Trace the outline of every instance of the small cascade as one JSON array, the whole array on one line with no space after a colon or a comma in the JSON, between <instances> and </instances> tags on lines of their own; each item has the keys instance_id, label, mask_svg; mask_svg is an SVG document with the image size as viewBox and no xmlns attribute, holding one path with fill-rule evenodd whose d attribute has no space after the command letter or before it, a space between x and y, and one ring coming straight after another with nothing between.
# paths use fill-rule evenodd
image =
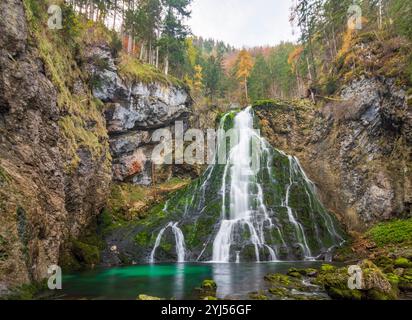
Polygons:
<instances>
[{"instance_id":1,"label":"small cascade","mask_svg":"<svg viewBox=\"0 0 412 320\"><path fill-rule=\"evenodd\" d=\"M156 238L155 245L150 255L149 262L151 263L155 263L155 256L156 250L159 246L161 242L163 235L167 228L171 228L173 233L175 237L176 246L177 262L184 262L185 260L185 245L184 236L182 232L178 226L177 227L178 223L170 222L165 227L161 229Z\"/></svg>"},{"instance_id":2,"label":"small cascade","mask_svg":"<svg viewBox=\"0 0 412 320\"><path fill-rule=\"evenodd\" d=\"M237 134L236 144L230 145L226 164L218 164L217 158L221 149L228 146L227 139L219 140L216 155L216 164L209 165L202 177L195 181L187 188L169 199L160 215L162 220L152 225L157 231L158 225L166 225L160 231L152 232L152 247L149 261L154 263L156 251L159 247L166 229L171 228L174 235L177 258L179 262L187 260L217 262L222 263L246 261L274 261L330 259L333 250L344 242L343 233L335 219L329 214L318 199L314 183L307 177L298 159L272 147L254 128L255 123L253 109L249 107L237 113L229 112L221 118L220 129L227 130L233 128ZM166 255L169 259L174 256L173 245L162 248L162 255Z\"/></svg>"}]
</instances>

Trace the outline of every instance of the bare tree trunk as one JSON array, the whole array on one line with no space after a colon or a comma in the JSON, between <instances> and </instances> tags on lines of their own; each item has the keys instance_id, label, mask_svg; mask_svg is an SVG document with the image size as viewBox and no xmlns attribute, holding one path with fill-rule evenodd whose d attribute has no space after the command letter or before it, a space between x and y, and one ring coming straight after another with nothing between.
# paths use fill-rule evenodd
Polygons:
<instances>
[{"instance_id":1,"label":"bare tree trunk","mask_svg":"<svg viewBox=\"0 0 412 320\"><path fill-rule=\"evenodd\" d=\"M117 0L115 0L114 5L113 11L114 9L113 16L113 21L112 30L115 30L116 26L117 10Z\"/></svg>"},{"instance_id":2,"label":"bare tree trunk","mask_svg":"<svg viewBox=\"0 0 412 320\"><path fill-rule=\"evenodd\" d=\"M164 71L165 75L168 75L169 71L169 55L167 52L165 59L165 67Z\"/></svg>"},{"instance_id":3,"label":"bare tree trunk","mask_svg":"<svg viewBox=\"0 0 412 320\"><path fill-rule=\"evenodd\" d=\"M131 33L129 33L128 38L128 47L127 52L130 54L132 51L133 41Z\"/></svg>"},{"instance_id":4,"label":"bare tree trunk","mask_svg":"<svg viewBox=\"0 0 412 320\"><path fill-rule=\"evenodd\" d=\"M149 43L149 51L148 62L151 66L153 63L153 56L152 45L152 41L150 38Z\"/></svg>"},{"instance_id":5,"label":"bare tree trunk","mask_svg":"<svg viewBox=\"0 0 412 320\"><path fill-rule=\"evenodd\" d=\"M313 101L314 104L315 102L315 98L314 93L311 87L313 83L313 77L311 71L311 66L309 60L308 56L307 58L306 56L307 61L308 73L310 81L309 85L309 89L312 101Z\"/></svg>"},{"instance_id":6,"label":"bare tree trunk","mask_svg":"<svg viewBox=\"0 0 412 320\"><path fill-rule=\"evenodd\" d=\"M382 19L383 21L382 17L382 13L383 15L382 10L383 12L382 7L382 0L379 0L378 7L379 5L379 14L378 25L379 29L382 29L382 23L383 25Z\"/></svg>"},{"instance_id":7,"label":"bare tree trunk","mask_svg":"<svg viewBox=\"0 0 412 320\"><path fill-rule=\"evenodd\" d=\"M159 47L156 47L156 67L158 70L159 66Z\"/></svg>"},{"instance_id":8,"label":"bare tree trunk","mask_svg":"<svg viewBox=\"0 0 412 320\"><path fill-rule=\"evenodd\" d=\"M248 88L247 79L245 76L244 83L245 94L246 102L250 101L249 100L248 95Z\"/></svg>"},{"instance_id":9,"label":"bare tree trunk","mask_svg":"<svg viewBox=\"0 0 412 320\"><path fill-rule=\"evenodd\" d=\"M140 61L143 61L144 49L144 42L142 42L141 45L140 51L140 55L139 57Z\"/></svg>"}]
</instances>

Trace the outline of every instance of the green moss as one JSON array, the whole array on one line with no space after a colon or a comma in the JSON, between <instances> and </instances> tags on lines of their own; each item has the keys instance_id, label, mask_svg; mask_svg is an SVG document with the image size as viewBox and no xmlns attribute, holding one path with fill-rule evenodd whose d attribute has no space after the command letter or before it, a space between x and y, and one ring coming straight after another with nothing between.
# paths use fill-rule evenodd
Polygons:
<instances>
[{"instance_id":1,"label":"green moss","mask_svg":"<svg viewBox=\"0 0 412 320\"><path fill-rule=\"evenodd\" d=\"M2 236L0 234L0 261L4 261L8 259L8 255L9 256L7 252L6 247L8 245L8 241Z\"/></svg>"},{"instance_id":2,"label":"green moss","mask_svg":"<svg viewBox=\"0 0 412 320\"><path fill-rule=\"evenodd\" d=\"M340 288L330 287L327 291L329 296L333 299L340 300L361 300L362 298L362 293L358 290L352 290L345 288L344 289Z\"/></svg>"},{"instance_id":3,"label":"green moss","mask_svg":"<svg viewBox=\"0 0 412 320\"><path fill-rule=\"evenodd\" d=\"M384 246L390 244L396 244L406 242L410 242L412 238L412 218L404 220L396 220L388 222L384 222L377 225L371 228L366 234L379 246Z\"/></svg>"},{"instance_id":4,"label":"green moss","mask_svg":"<svg viewBox=\"0 0 412 320\"><path fill-rule=\"evenodd\" d=\"M398 286L400 290L405 291L411 291L412 289L412 274L408 275L409 274L406 274L400 277L399 278Z\"/></svg>"},{"instance_id":5,"label":"green moss","mask_svg":"<svg viewBox=\"0 0 412 320\"><path fill-rule=\"evenodd\" d=\"M31 35L30 40L37 49L38 53L44 64L46 76L50 79L57 90L57 106L65 116L59 121L59 125L67 141L64 150L71 159L66 165L66 170L70 172L77 169L80 162L78 152L80 148L88 149L94 158L99 159L105 156L107 160L106 164L108 169L110 158L107 132L103 116L90 92L79 95L73 93L74 83L80 80L86 80L82 71L76 63L75 58L82 46L81 34L90 34L86 31L89 21L78 21L78 17L69 6L61 4L64 20L64 28L59 33L46 27L49 17L47 13L47 1L24 0L25 9L30 25Z\"/></svg>"},{"instance_id":6,"label":"green moss","mask_svg":"<svg viewBox=\"0 0 412 320\"><path fill-rule=\"evenodd\" d=\"M329 264L322 264L322 265L320 269L321 272L332 272L336 270L337 269L333 266Z\"/></svg>"},{"instance_id":7,"label":"green moss","mask_svg":"<svg viewBox=\"0 0 412 320\"><path fill-rule=\"evenodd\" d=\"M291 268L290 270L289 268L287 275L295 278L301 278L302 276L302 275L297 269L293 268Z\"/></svg>"},{"instance_id":8,"label":"green moss","mask_svg":"<svg viewBox=\"0 0 412 320\"><path fill-rule=\"evenodd\" d=\"M5 170L5 169L0 166L0 185L1 187L2 183L9 183L10 181L10 177Z\"/></svg>"},{"instance_id":9,"label":"green moss","mask_svg":"<svg viewBox=\"0 0 412 320\"><path fill-rule=\"evenodd\" d=\"M284 285L289 285L291 284L291 280L290 279L287 275L279 274L269 274L265 276L265 280L275 284L278 283Z\"/></svg>"},{"instance_id":10,"label":"green moss","mask_svg":"<svg viewBox=\"0 0 412 320\"><path fill-rule=\"evenodd\" d=\"M156 297L143 294L140 294L137 298L136 300L149 300L147 301L151 300L153 301L156 300L163 300L160 298Z\"/></svg>"},{"instance_id":11,"label":"green moss","mask_svg":"<svg viewBox=\"0 0 412 320\"><path fill-rule=\"evenodd\" d=\"M202 283L201 288L207 290L215 290L213 291L217 290L217 285L215 281L213 280L204 280Z\"/></svg>"},{"instance_id":12,"label":"green moss","mask_svg":"<svg viewBox=\"0 0 412 320\"><path fill-rule=\"evenodd\" d=\"M392 273L388 273L387 272L386 277L390 283L394 286L397 286L400 281L400 277L399 276Z\"/></svg>"},{"instance_id":13,"label":"green moss","mask_svg":"<svg viewBox=\"0 0 412 320\"><path fill-rule=\"evenodd\" d=\"M143 232L139 232L135 237L135 240L138 245L143 246L147 246L150 242L151 237L150 236L147 232L141 231Z\"/></svg>"},{"instance_id":14,"label":"green moss","mask_svg":"<svg viewBox=\"0 0 412 320\"><path fill-rule=\"evenodd\" d=\"M199 298L199 299L203 300L209 297L216 297L217 285L215 281L213 280L207 279L202 282L201 287L196 289L197 294Z\"/></svg>"},{"instance_id":15,"label":"green moss","mask_svg":"<svg viewBox=\"0 0 412 320\"><path fill-rule=\"evenodd\" d=\"M66 250L60 255L59 260L59 264L62 268L63 272L67 272L68 273L78 271L84 268L80 262L79 262L71 251L67 250Z\"/></svg>"},{"instance_id":16,"label":"green moss","mask_svg":"<svg viewBox=\"0 0 412 320\"><path fill-rule=\"evenodd\" d=\"M268 300L268 297L262 292L253 292L249 294L249 298L253 300Z\"/></svg>"},{"instance_id":17,"label":"green moss","mask_svg":"<svg viewBox=\"0 0 412 320\"><path fill-rule=\"evenodd\" d=\"M279 100L269 99L265 99L267 100L258 100L253 103L253 108L260 109L271 108L275 108L275 107L283 109L288 108L287 104Z\"/></svg>"},{"instance_id":18,"label":"green moss","mask_svg":"<svg viewBox=\"0 0 412 320\"><path fill-rule=\"evenodd\" d=\"M12 289L11 293L6 296L0 298L1 301L1 299L8 300L33 300L38 298L38 297L42 292L47 290L47 280L43 280L45 281L37 282L35 281L29 284L24 284L20 286L13 289Z\"/></svg>"},{"instance_id":19,"label":"green moss","mask_svg":"<svg viewBox=\"0 0 412 320\"><path fill-rule=\"evenodd\" d=\"M153 66L151 65L142 63L137 59L133 57L126 54L120 55L119 67L119 71L122 76L126 79L133 82L140 81L144 83L155 83L155 82L166 85L174 85L179 87L186 88L183 82L171 76L167 76Z\"/></svg>"},{"instance_id":20,"label":"green moss","mask_svg":"<svg viewBox=\"0 0 412 320\"><path fill-rule=\"evenodd\" d=\"M412 261L411 263L408 259L401 257L399 258L397 258L394 262L394 266L400 268L411 268L412 266Z\"/></svg>"},{"instance_id":21,"label":"green moss","mask_svg":"<svg viewBox=\"0 0 412 320\"><path fill-rule=\"evenodd\" d=\"M267 290L271 293L271 294L279 298L282 298L288 296L289 293L287 289L282 287L272 287Z\"/></svg>"},{"instance_id":22,"label":"green moss","mask_svg":"<svg viewBox=\"0 0 412 320\"><path fill-rule=\"evenodd\" d=\"M100 261L100 251L98 247L94 245L92 245L76 240L72 240L72 251L75 256L80 263L86 266L92 266L97 265Z\"/></svg>"},{"instance_id":23,"label":"green moss","mask_svg":"<svg viewBox=\"0 0 412 320\"><path fill-rule=\"evenodd\" d=\"M393 300L393 297L381 291L374 289L368 290L368 291L365 299L372 300Z\"/></svg>"}]
</instances>

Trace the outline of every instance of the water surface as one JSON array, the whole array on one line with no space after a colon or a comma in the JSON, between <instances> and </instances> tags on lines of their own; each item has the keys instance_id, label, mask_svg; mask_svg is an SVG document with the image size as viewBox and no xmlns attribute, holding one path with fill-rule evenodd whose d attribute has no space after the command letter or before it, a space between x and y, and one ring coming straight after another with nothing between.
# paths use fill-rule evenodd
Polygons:
<instances>
[{"instance_id":1,"label":"water surface","mask_svg":"<svg viewBox=\"0 0 412 320\"><path fill-rule=\"evenodd\" d=\"M198 263L159 264L145 265L140 265L110 268L98 268L94 270L63 276L63 291L65 299L79 299L83 298L90 299L135 299L140 293L163 298L183 300L188 299L196 299L195 288L199 287L204 279L213 279L218 285L218 298L230 298L234 299L247 297L248 293L265 287L264 276L269 273L286 273L289 268L294 267L299 268L318 267L321 262L298 262L237 263L216 264Z\"/></svg>"}]
</instances>

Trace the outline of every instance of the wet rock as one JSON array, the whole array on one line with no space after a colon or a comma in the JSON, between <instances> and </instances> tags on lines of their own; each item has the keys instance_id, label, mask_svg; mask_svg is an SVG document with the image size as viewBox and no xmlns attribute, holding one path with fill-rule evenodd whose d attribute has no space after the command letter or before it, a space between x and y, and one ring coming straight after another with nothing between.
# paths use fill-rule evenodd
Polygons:
<instances>
[{"instance_id":1,"label":"wet rock","mask_svg":"<svg viewBox=\"0 0 412 320\"><path fill-rule=\"evenodd\" d=\"M265 280L267 281L269 287L267 291L267 295L269 299L274 300L323 300L328 299L328 296L323 292L321 287L317 285L313 284L305 277L297 271L291 270L291 275L277 274L270 274L265 276ZM303 269L299 270L304 273ZM295 275L299 274L299 276Z\"/></svg>"}]
</instances>

